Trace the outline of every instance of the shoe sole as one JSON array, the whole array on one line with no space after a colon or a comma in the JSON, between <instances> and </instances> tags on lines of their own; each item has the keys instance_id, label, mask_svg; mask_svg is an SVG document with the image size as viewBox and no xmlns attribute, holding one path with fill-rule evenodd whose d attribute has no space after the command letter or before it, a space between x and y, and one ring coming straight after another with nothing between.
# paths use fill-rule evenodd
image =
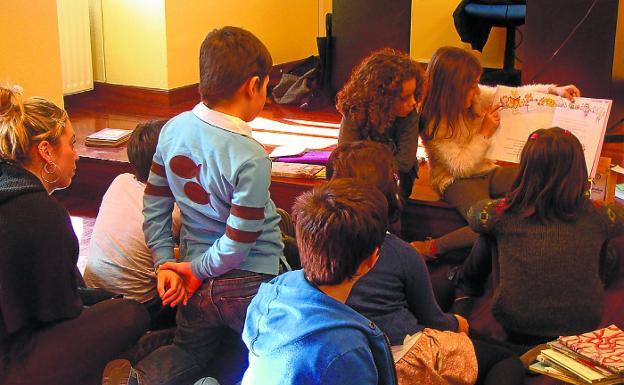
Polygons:
<instances>
[{"instance_id":1,"label":"shoe sole","mask_svg":"<svg viewBox=\"0 0 624 385\"><path fill-rule=\"evenodd\" d=\"M130 377L131 367L131 363L127 360L122 359L118 359L109 362L106 366L103 373L102 381L102 385L127 385Z\"/></svg>"}]
</instances>

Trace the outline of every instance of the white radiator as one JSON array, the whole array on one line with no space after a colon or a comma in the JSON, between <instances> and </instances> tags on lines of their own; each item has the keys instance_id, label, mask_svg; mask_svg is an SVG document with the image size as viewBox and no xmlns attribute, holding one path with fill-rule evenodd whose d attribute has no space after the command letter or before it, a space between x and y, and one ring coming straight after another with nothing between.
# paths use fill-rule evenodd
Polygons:
<instances>
[{"instance_id":1,"label":"white radiator","mask_svg":"<svg viewBox=\"0 0 624 385\"><path fill-rule=\"evenodd\" d=\"M63 93L66 95L93 89L93 77L89 14L89 5L87 0L57 0L57 5L61 61L63 87Z\"/></svg>"}]
</instances>

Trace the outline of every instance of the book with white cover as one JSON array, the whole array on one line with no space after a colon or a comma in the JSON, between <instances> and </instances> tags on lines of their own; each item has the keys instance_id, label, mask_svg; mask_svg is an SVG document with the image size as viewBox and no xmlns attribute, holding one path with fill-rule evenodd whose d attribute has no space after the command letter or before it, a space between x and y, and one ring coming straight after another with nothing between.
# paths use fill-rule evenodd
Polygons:
<instances>
[{"instance_id":1,"label":"book with white cover","mask_svg":"<svg viewBox=\"0 0 624 385\"><path fill-rule=\"evenodd\" d=\"M487 154L488 158L507 162L518 163L520 159L520 154L531 132L541 128L560 127L569 131L577 137L583 146L588 173L593 177L597 169L597 165L612 104L612 100L576 97L573 102L558 96L542 93L521 91L516 88L502 86L498 85L493 104L500 104L500 126L492 137L492 144Z\"/></svg>"},{"instance_id":2,"label":"book with white cover","mask_svg":"<svg viewBox=\"0 0 624 385\"><path fill-rule=\"evenodd\" d=\"M86 137L85 144L88 146L115 146L123 143L128 140L133 131L134 130L125 129L105 128L101 130L91 134Z\"/></svg>"}]
</instances>

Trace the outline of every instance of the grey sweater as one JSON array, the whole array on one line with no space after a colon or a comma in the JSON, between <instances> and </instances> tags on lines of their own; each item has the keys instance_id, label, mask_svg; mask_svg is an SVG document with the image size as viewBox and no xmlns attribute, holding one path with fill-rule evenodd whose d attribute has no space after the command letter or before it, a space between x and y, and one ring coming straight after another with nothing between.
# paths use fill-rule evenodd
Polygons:
<instances>
[{"instance_id":1,"label":"grey sweater","mask_svg":"<svg viewBox=\"0 0 624 385\"><path fill-rule=\"evenodd\" d=\"M505 212L505 200L479 202L469 212L469 225L477 232L491 235L497 240L498 260L493 264L499 278L494 282L493 315L505 329L519 333L546 336L569 335L588 331L597 327L602 317L604 289L599 274L601 249L607 240L624 233L624 208L613 205L603 206L588 202L575 221L571 222L552 220L544 223Z\"/></svg>"}]
</instances>

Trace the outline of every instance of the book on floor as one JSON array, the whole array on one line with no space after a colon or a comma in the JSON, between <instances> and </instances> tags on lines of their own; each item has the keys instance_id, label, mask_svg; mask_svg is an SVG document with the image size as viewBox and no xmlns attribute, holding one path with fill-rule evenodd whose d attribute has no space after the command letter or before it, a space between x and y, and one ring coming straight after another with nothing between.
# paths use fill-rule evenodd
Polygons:
<instances>
[{"instance_id":1,"label":"book on floor","mask_svg":"<svg viewBox=\"0 0 624 385\"><path fill-rule=\"evenodd\" d=\"M529 370L535 373L541 374L569 383L577 385L585 385L586 383L579 378L570 374L568 374L544 362L537 361L529 366Z\"/></svg>"},{"instance_id":2,"label":"book on floor","mask_svg":"<svg viewBox=\"0 0 624 385\"><path fill-rule=\"evenodd\" d=\"M583 146L588 173L593 177L597 169L597 165L612 104L612 100L576 97L573 102L558 96L543 93L520 91L516 88L502 86L498 86L494 99L494 104L500 104L500 126L492 137L492 142L487 157L491 159L515 163L519 163L521 151L525 144L530 133L538 129L558 126L571 132L577 137Z\"/></svg>"},{"instance_id":3,"label":"book on floor","mask_svg":"<svg viewBox=\"0 0 624 385\"><path fill-rule=\"evenodd\" d=\"M125 129L105 128L101 130L91 134L86 137L85 142L85 146L102 147L113 147L118 146L126 142L129 138L133 130Z\"/></svg>"},{"instance_id":4,"label":"book on floor","mask_svg":"<svg viewBox=\"0 0 624 385\"><path fill-rule=\"evenodd\" d=\"M593 368L567 355L551 349L544 349L538 356L538 360L543 363L554 368L570 377L577 378L586 384L595 385L609 385L622 383L624 379L621 375L613 374L606 376Z\"/></svg>"},{"instance_id":5,"label":"book on floor","mask_svg":"<svg viewBox=\"0 0 624 385\"><path fill-rule=\"evenodd\" d=\"M325 166L319 165L301 163L279 162L272 162L272 176L296 178L313 179L324 179Z\"/></svg>"},{"instance_id":6,"label":"book on floor","mask_svg":"<svg viewBox=\"0 0 624 385\"><path fill-rule=\"evenodd\" d=\"M624 374L624 332L614 325L608 327L582 334L571 336L560 337L557 341L567 348L614 373Z\"/></svg>"},{"instance_id":7,"label":"book on floor","mask_svg":"<svg viewBox=\"0 0 624 385\"><path fill-rule=\"evenodd\" d=\"M624 332L614 325L608 327L577 335L559 337L557 340L549 342L547 349L543 349L537 357L538 363L530 366L530 370L570 383L576 384L607 385L624 383Z\"/></svg>"}]
</instances>

